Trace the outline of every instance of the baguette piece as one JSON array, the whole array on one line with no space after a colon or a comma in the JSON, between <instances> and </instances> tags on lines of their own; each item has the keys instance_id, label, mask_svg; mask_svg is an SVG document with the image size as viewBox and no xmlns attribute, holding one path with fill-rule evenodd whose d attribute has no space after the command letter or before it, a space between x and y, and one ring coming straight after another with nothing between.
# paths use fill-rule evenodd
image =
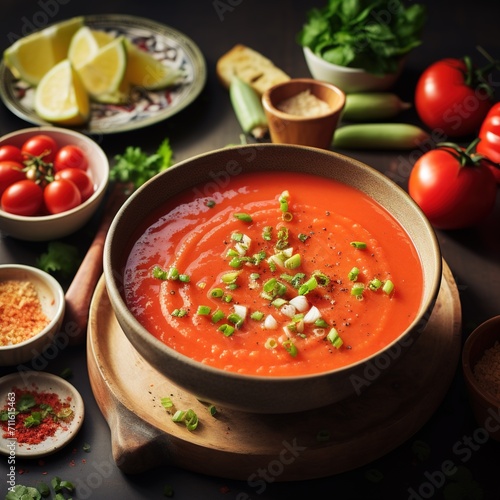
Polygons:
<instances>
[{"instance_id":1,"label":"baguette piece","mask_svg":"<svg viewBox=\"0 0 500 500\"><path fill-rule=\"evenodd\" d=\"M260 95L261 95L269 88L277 84L290 79L290 77L270 60L258 52L242 44L237 44L226 53L219 58L216 65L216 72L219 79L224 86L229 89L232 77L237 76L242 80L247 83Z\"/></svg>"}]
</instances>

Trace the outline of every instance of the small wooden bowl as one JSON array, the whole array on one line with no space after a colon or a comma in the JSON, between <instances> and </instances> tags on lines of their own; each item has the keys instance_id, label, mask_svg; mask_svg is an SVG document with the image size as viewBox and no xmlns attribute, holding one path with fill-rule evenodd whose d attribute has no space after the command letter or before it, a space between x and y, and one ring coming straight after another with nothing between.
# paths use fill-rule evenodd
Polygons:
<instances>
[{"instance_id":1,"label":"small wooden bowl","mask_svg":"<svg viewBox=\"0 0 500 500\"><path fill-rule=\"evenodd\" d=\"M475 366L479 362L486 350L494 346L496 342L500 342L500 315L484 322L471 333L465 342L462 354L462 363L463 371L469 398L473 413L477 422L484 430L488 432L491 438L500 441L500 400L480 386L474 371Z\"/></svg>"},{"instance_id":2,"label":"small wooden bowl","mask_svg":"<svg viewBox=\"0 0 500 500\"><path fill-rule=\"evenodd\" d=\"M262 97L263 106L267 117L272 143L301 145L326 149L330 148L333 136L345 104L345 94L335 85L317 80L304 78L305 79L293 79L274 86L266 91ZM305 116L286 113L277 108L280 103L305 91L308 91L317 98L327 103L330 108L329 112L311 116Z\"/></svg>"}]
</instances>

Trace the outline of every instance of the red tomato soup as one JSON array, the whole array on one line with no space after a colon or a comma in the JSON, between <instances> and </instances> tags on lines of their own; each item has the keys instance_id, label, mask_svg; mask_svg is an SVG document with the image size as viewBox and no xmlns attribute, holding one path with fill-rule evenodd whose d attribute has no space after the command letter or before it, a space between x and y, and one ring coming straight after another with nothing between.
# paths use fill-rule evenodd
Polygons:
<instances>
[{"instance_id":1,"label":"red tomato soup","mask_svg":"<svg viewBox=\"0 0 500 500\"><path fill-rule=\"evenodd\" d=\"M423 279L420 261L410 238L390 214L363 193L333 180L305 174L272 172L237 175L222 189L205 197L202 186L189 190L166 203L144 226L130 253L125 270L125 299L134 316L153 335L180 353L208 365L232 372L268 376L292 376L323 372L348 365L373 355L396 338L414 319L422 297Z\"/></svg>"}]
</instances>

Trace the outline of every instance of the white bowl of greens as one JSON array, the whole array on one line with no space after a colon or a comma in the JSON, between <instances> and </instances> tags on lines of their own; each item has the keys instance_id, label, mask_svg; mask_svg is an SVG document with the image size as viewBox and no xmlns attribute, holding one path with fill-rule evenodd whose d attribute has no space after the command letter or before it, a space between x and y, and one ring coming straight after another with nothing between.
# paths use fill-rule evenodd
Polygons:
<instances>
[{"instance_id":1,"label":"white bowl of greens","mask_svg":"<svg viewBox=\"0 0 500 500\"><path fill-rule=\"evenodd\" d=\"M393 86L402 70L407 54L421 43L421 34L426 16L425 7L417 2L405 8L401 0L388 0L349 2L341 0L328 0L328 4L322 8L313 8L307 14L307 21L298 35L298 43L302 46L307 64L313 78L329 82L337 86L347 93L386 90Z\"/></svg>"}]
</instances>

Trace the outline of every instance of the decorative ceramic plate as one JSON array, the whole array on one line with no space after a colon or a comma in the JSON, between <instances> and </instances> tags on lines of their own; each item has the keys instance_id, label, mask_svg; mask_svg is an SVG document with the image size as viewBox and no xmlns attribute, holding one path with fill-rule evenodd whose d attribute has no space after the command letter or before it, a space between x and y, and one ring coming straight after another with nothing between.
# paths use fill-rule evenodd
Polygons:
<instances>
[{"instance_id":1,"label":"decorative ceramic plate","mask_svg":"<svg viewBox=\"0 0 500 500\"><path fill-rule=\"evenodd\" d=\"M70 442L75 436L83 423L84 415L84 403L78 391L67 381L55 375L46 372L32 371L20 371L0 378L0 408L3 417L1 427L0 452L10 457L38 458L55 452ZM36 402L58 400L63 407L66 417L58 419L54 434L46 437L37 444L29 444L25 438L21 436L21 432L14 424L15 420L9 416L14 414L15 408L19 408L20 398L27 393L33 395ZM44 424L31 427L34 435L41 435L48 430ZM30 412L40 411L40 407L36 405L26 411Z\"/></svg>"},{"instance_id":2,"label":"decorative ceramic plate","mask_svg":"<svg viewBox=\"0 0 500 500\"><path fill-rule=\"evenodd\" d=\"M147 50L164 63L183 72L183 78L178 85L163 90L149 91L142 89L134 89L131 102L125 105L92 103L90 120L85 127L79 130L84 133L95 134L107 134L133 130L153 124L172 116L190 104L201 93L206 81L206 67L204 58L200 50L192 40L175 29L148 19L125 15L111 15L85 16L85 24L93 29L105 31L114 36L123 35L142 48ZM39 117L33 109L34 88L22 80L17 80L3 62L0 65L0 96L7 107L20 118L37 125L49 125Z\"/></svg>"}]
</instances>

